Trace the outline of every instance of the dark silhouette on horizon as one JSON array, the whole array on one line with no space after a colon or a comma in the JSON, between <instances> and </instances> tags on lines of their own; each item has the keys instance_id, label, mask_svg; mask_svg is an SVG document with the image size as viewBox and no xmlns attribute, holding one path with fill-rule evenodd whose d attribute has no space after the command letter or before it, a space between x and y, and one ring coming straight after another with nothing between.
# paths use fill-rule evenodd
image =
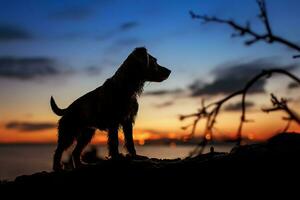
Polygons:
<instances>
[{"instance_id":1,"label":"dark silhouette on horizon","mask_svg":"<svg viewBox=\"0 0 300 200\"><path fill-rule=\"evenodd\" d=\"M117 160L102 160L97 156L97 152L93 150L84 154L83 158L86 162L97 160L97 164L76 170L57 172L39 172L32 175L26 175L18 176L14 181L6 182L0 182L0 186L15 188L20 188L20 186L34 188L41 186L44 188L53 188L54 193L58 188L66 189L69 185L73 192L75 187L84 192L86 187L90 192L90 186L95 186L101 190L112 189L116 194L116 189L123 188L129 191L138 187L146 187L147 191L153 185L156 189L169 187L173 189L177 187L181 188L185 186L204 186L211 182L213 184L218 183L213 189L218 189L218 186L230 185L229 190L235 185L249 188L253 187L253 184L260 184L261 189L274 184L278 186L293 184L299 180L300 133L289 133L282 133L275 136L264 142L253 144L237 146L228 153L222 152L216 152L212 147L210 153L196 155L196 156L183 159L160 159L154 158L142 160L129 159ZM117 184L116 179L118 181L125 180L127 184ZM169 193L173 190L168 190ZM61 185L63 187L56 187ZM123 194L129 194L128 192Z\"/></svg>"},{"instance_id":2,"label":"dark silhouette on horizon","mask_svg":"<svg viewBox=\"0 0 300 200\"><path fill-rule=\"evenodd\" d=\"M60 109L56 104L52 96L50 103L53 111L57 116L62 116L58 124L58 144L54 155L53 168L54 171L62 170L61 158L64 151L70 147L76 139L77 144L72 154L73 163L75 168L81 167L83 164L81 160L81 152L91 140L95 133L96 128L108 132L108 140L109 156L113 159L119 159L123 157L119 152L118 147L118 131L121 126L125 137L125 146L131 158L143 158L143 156L137 156L133 140L133 126L138 110L138 105L137 98L142 92L145 81L156 82L161 82L167 79L171 72L170 70L157 64L157 60L147 52L147 48L139 47L134 50L127 58L113 76L105 81L103 85L88 93L74 101L70 106L64 109Z\"/></svg>"}]
</instances>

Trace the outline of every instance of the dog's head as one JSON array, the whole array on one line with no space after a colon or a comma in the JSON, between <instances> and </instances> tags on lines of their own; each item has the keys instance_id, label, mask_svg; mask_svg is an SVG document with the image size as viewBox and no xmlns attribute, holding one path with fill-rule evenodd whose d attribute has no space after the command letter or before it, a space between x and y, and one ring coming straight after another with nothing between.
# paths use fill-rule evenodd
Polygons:
<instances>
[{"instance_id":1,"label":"dog's head","mask_svg":"<svg viewBox=\"0 0 300 200\"><path fill-rule=\"evenodd\" d=\"M140 74L144 79L145 81L156 82L161 82L165 80L170 76L171 70L167 69L168 68L163 67L157 63L157 59L148 53L146 48L142 47L138 47L140 48L136 48L130 55L129 58L135 63L135 67L138 68L139 73L142 73Z\"/></svg>"}]
</instances>

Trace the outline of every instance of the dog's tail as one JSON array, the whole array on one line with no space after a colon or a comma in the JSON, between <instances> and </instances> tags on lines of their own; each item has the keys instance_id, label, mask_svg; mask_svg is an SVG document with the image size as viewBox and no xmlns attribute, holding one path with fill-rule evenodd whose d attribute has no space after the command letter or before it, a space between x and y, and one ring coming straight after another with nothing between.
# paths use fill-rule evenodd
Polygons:
<instances>
[{"instance_id":1,"label":"dog's tail","mask_svg":"<svg viewBox=\"0 0 300 200\"><path fill-rule=\"evenodd\" d=\"M50 101L51 108L54 113L59 116L63 116L65 113L66 109L60 109L57 105L52 95Z\"/></svg>"}]
</instances>

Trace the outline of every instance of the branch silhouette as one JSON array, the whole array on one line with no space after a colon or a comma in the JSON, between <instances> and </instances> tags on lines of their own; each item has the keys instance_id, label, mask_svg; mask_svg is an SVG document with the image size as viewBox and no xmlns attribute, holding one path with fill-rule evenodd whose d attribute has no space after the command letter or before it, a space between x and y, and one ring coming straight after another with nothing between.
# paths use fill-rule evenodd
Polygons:
<instances>
[{"instance_id":1,"label":"branch silhouette","mask_svg":"<svg viewBox=\"0 0 300 200\"><path fill-rule=\"evenodd\" d=\"M273 107L267 108L262 108L262 111L268 113L278 111L284 111L287 115L288 113L288 117L286 117L282 118L287 121L288 121L286 128L283 130L287 130L289 127L292 121L294 121L300 124L300 119L298 115L293 111L289 108L288 104L288 100L284 98L281 98L280 100L273 94L271 94L271 100Z\"/></svg>"},{"instance_id":2,"label":"branch silhouette","mask_svg":"<svg viewBox=\"0 0 300 200\"><path fill-rule=\"evenodd\" d=\"M243 125L248 122L252 122L253 120L246 119L246 98L248 90L261 78L270 78L275 73L287 76L294 80L300 84L300 79L284 69L268 69L270 70L265 70L258 74L245 84L244 88L229 95L220 100L205 106L203 100L201 107L198 112L186 115L181 115L180 120L184 120L190 118L194 118L193 123L181 128L186 129L192 127L191 133L186 137L189 138L195 135L196 128L201 119L207 119L204 133L204 137L203 141L199 143L196 149L190 154L194 154L196 153L201 154L208 141L212 139L214 126L219 113L224 103L237 96L242 96L241 104L242 106L241 110L240 123L237 132L237 145L241 145ZM265 33L258 33L252 29L249 20L244 27L233 20L228 20L216 17L216 16L201 15L197 14L192 11L189 12L192 19L197 19L202 20L203 23L211 23L224 24L230 26L235 31L232 35L232 37L243 37L247 36L251 37L245 41L245 45L249 46L261 41L263 41L269 44L278 43L295 50L298 54L293 56L293 58L300 58L300 46L282 37L275 35L272 30L270 23L266 6L265 0L256 0L260 12L258 16L265 28ZM271 96L274 108L262 110L265 112L271 112L279 110L285 111L290 116L282 119L287 120L287 124L284 130L288 130L289 127L292 121L296 121L300 125L300 121L298 115L290 110L286 102L280 101L273 95Z\"/></svg>"},{"instance_id":3,"label":"branch silhouette","mask_svg":"<svg viewBox=\"0 0 300 200\"><path fill-rule=\"evenodd\" d=\"M295 81L300 84L300 79L291 73L286 70L282 69L270 69L268 70L264 70L260 73L255 76L248 82L245 85L241 90L236 91L220 100L207 105L207 106L204 105L204 101L202 101L202 106L198 112L186 115L181 115L180 118L182 121L189 118L194 118L194 122L190 125L183 127L184 130L192 126L191 134L187 137L192 137L195 135L195 131L198 124L201 119L206 119L206 126L204 132L204 137L203 142L199 143L198 147L203 147L199 151L193 151L192 154L194 154L197 152L200 154L202 153L207 142L213 138L213 131L216 120L221 109L224 103L228 101L234 97L241 95L242 96L241 103L242 107L241 112L239 127L238 127L236 140L238 145L240 145L242 140L242 132L244 123L253 122L253 120L246 119L246 97L249 90L256 82L262 78L270 78L274 74L281 74L287 76ZM292 112L287 105L287 101L279 101L276 97L274 100L272 94L272 100L274 107L269 109L264 109L263 112L271 112L277 110L282 110L286 111L289 115L289 119L294 120L300 124L300 120L296 113ZM290 122L289 121L287 128L289 127Z\"/></svg>"},{"instance_id":4,"label":"branch silhouette","mask_svg":"<svg viewBox=\"0 0 300 200\"><path fill-rule=\"evenodd\" d=\"M214 16L202 15L197 14L192 11L189 12L192 19L199 19L203 21L203 23L214 23L225 24L229 26L235 30L235 33L232 34L232 37L237 37L250 36L251 38L245 41L245 45L249 46L257 42L262 41L271 44L276 42L286 46L297 51L299 53L298 55L294 55L293 58L300 58L300 46L282 37L275 35L272 31L270 24L265 1L263 0L258 0L256 1L259 7L260 12L258 16L265 28L265 33L258 33L251 29L251 25L249 21L244 26L239 24L232 20L228 20L220 18Z\"/></svg>"}]
</instances>

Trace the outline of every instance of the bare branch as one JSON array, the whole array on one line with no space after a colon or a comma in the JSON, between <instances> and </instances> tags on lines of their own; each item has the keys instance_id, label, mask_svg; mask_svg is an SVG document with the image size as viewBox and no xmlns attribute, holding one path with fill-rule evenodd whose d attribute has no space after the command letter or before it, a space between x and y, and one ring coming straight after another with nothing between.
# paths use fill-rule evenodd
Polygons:
<instances>
[{"instance_id":1,"label":"bare branch","mask_svg":"<svg viewBox=\"0 0 300 200\"><path fill-rule=\"evenodd\" d=\"M268 35L271 36L273 35L271 29L267 13L266 4L264 0L257 0L257 4L258 4L260 10L260 14L259 17L262 21L266 28ZM271 37L270 38L271 40Z\"/></svg>"},{"instance_id":2,"label":"bare branch","mask_svg":"<svg viewBox=\"0 0 300 200\"><path fill-rule=\"evenodd\" d=\"M198 110L200 112L187 115L182 115L179 119L184 120L190 118L195 118L194 125L191 134L192 137L195 133L195 129L200 118L206 118L206 125L204 133L204 137L203 141L206 141L200 144L207 144L207 139L206 137L208 133L212 138L213 134L213 130L218 114L224 103L236 96L242 95L242 108L239 127L237 133L237 144L240 145L242 138L242 131L244 123L251 122L246 117L246 96L250 88L258 81L262 78L270 78L274 74L282 74L289 77L295 81L300 84L300 79L291 73L285 70L281 69L270 69L268 70L264 70L260 73L253 77L250 81L246 83L245 87L229 95L218 101L212 103L206 106L203 104L201 109ZM293 120L300 124L300 120L296 113L292 112L287 106L282 110L285 110ZM277 98L272 98L273 105L278 105L283 106L280 104L286 104L287 100L283 99L282 98L280 102ZM266 109L265 112L269 112L274 111L279 109L275 107L270 109Z\"/></svg>"},{"instance_id":3,"label":"bare branch","mask_svg":"<svg viewBox=\"0 0 300 200\"><path fill-rule=\"evenodd\" d=\"M288 114L289 117L283 119L290 121L294 121L300 124L300 119L298 115L293 111L289 108L287 99L281 98L280 100L273 94L271 94L271 101L273 105L273 107L269 108L263 108L262 111L268 113L276 111L283 111Z\"/></svg>"},{"instance_id":4,"label":"bare branch","mask_svg":"<svg viewBox=\"0 0 300 200\"><path fill-rule=\"evenodd\" d=\"M287 123L285 127L282 131L283 132L287 132L291 125L292 121L290 118L288 121L287 119Z\"/></svg>"},{"instance_id":5,"label":"bare branch","mask_svg":"<svg viewBox=\"0 0 300 200\"><path fill-rule=\"evenodd\" d=\"M201 22L208 23L214 23L225 24L229 26L235 30L235 33L232 34L232 36L250 36L251 38L245 41L245 44L248 45L248 46L260 41L263 41L267 43L271 43L276 42L284 45L299 52L300 52L300 46L286 39L279 36L273 34L269 21L268 15L266 7L266 4L264 0L257 0L257 3L259 7L260 11L259 17L264 25L266 30L266 33L262 34L260 34L254 31L250 28L250 24L251 23L247 22L245 27L239 24L232 20L227 20L219 18L214 16L200 15L196 14L192 11L190 11L190 16L194 19L199 19L203 21ZM293 56L293 58L300 58L300 55L295 55L297 56Z\"/></svg>"},{"instance_id":6,"label":"bare branch","mask_svg":"<svg viewBox=\"0 0 300 200\"><path fill-rule=\"evenodd\" d=\"M300 55L294 55L293 57L294 59L299 58L300 58Z\"/></svg>"},{"instance_id":7,"label":"bare branch","mask_svg":"<svg viewBox=\"0 0 300 200\"><path fill-rule=\"evenodd\" d=\"M242 107L239 127L237 133L237 143L241 144L243 126L245 122L250 122L250 120L246 119L246 96L249 89L261 78L270 78L275 73L287 76L294 80L300 84L300 79L286 70L280 69L269 69L262 72L251 79L245 86L245 87L227 96L220 100L205 106L203 104L201 109L196 113L181 116L179 120L184 120L190 118L195 118L194 124L191 135L192 137L195 133L195 127L200 119L207 119L204 134L204 138L197 148L201 147L200 154L208 142L206 136L208 135L212 137L215 123L220 110L224 103L236 96L242 95L241 104L242 102ZM249 36L249 38L245 41L245 45L251 45L260 41L263 41L270 44L276 42L295 50L300 53L300 46L286 39L276 35L272 31L268 16L265 0L256 0L259 7L259 17L265 28L265 33L258 33L251 29L251 25L248 21L245 26L239 24L232 20L227 20L213 16L203 15L199 15L190 10L190 16L194 19L200 20L204 23L213 23L224 24L232 28L235 32L230 36L235 37ZM284 99L279 100L274 96L272 102L274 107L265 110L265 112L271 112L279 110L284 110L289 116L287 119L288 122L284 130L288 129L292 121L296 121L300 125L300 121L298 115L289 109L287 105L287 101ZM293 56L293 58L300 58L300 54L298 54Z\"/></svg>"}]
</instances>

